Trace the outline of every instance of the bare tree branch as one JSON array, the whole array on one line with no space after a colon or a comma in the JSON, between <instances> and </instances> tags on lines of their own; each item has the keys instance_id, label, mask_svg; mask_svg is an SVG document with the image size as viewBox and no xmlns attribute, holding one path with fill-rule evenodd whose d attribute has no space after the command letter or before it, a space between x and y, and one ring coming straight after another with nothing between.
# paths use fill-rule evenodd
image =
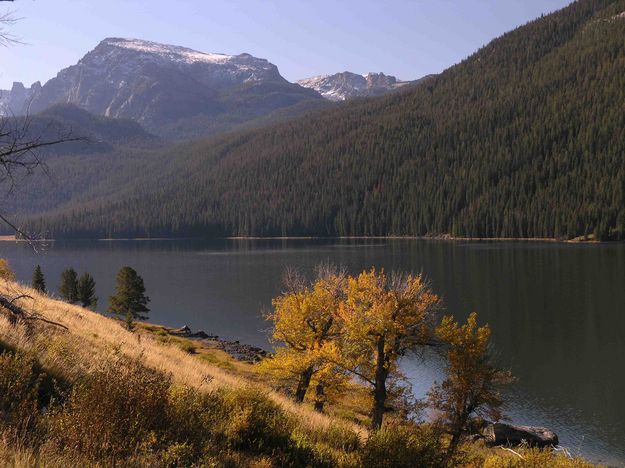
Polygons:
<instances>
[{"instance_id":1,"label":"bare tree branch","mask_svg":"<svg viewBox=\"0 0 625 468\"><path fill-rule=\"evenodd\" d=\"M21 41L15 36L7 32L6 31L6 27L12 25L20 19L13 16L13 12L8 11L0 14L0 45L4 46L8 46L14 44L21 43ZM12 0L0 0L1 1L14 1Z\"/></svg>"},{"instance_id":2,"label":"bare tree branch","mask_svg":"<svg viewBox=\"0 0 625 468\"><path fill-rule=\"evenodd\" d=\"M46 319L35 313L31 314L27 312L21 307L14 303L19 299L28 298L32 299L33 297L23 294L11 299L10 299L0 294L0 306L3 313L7 315L10 323L14 324L20 321L40 321L68 330L68 329L65 325Z\"/></svg>"}]
</instances>

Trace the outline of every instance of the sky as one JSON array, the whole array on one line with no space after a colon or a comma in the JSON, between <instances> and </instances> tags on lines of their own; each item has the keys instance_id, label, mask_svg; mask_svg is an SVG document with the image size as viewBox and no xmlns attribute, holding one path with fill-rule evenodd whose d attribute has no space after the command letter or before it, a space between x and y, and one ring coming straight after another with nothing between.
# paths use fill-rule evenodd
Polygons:
<instances>
[{"instance_id":1,"label":"sky","mask_svg":"<svg viewBox=\"0 0 625 468\"><path fill-rule=\"evenodd\" d=\"M357 73L382 72L407 80L438 72L460 61L496 37L535 18L565 6L570 0L317 0L167 0L16 0L12 2L0 2L0 14L10 10L20 20L4 30L18 37L23 43L0 48L0 89L9 89L14 81L22 81L27 87L36 80L44 83L62 69L73 64L106 37L136 38L183 46L206 52L237 54L246 52L274 63L284 77L291 81L321 74L329 74L348 70Z\"/></svg>"}]
</instances>

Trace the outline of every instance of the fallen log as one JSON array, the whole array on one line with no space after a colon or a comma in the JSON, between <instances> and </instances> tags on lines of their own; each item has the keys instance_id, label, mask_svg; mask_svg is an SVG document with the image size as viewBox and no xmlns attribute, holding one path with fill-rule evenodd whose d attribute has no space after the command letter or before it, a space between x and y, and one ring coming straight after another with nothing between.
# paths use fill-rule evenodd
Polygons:
<instances>
[{"instance_id":1,"label":"fallen log","mask_svg":"<svg viewBox=\"0 0 625 468\"><path fill-rule=\"evenodd\" d=\"M0 295L0 309L8 319L10 324L14 325L18 322L39 321L52 325L60 327L68 331L68 328L64 325L47 319L35 313L29 313L23 309L23 308L16 304L16 301L22 299L32 299L32 297L24 294L11 298L9 298L3 295Z\"/></svg>"}]
</instances>

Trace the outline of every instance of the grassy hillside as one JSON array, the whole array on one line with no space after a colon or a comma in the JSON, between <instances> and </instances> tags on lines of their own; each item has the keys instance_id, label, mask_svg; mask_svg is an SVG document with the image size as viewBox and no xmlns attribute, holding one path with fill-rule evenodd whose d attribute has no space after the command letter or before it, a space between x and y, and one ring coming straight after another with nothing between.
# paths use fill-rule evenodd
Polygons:
<instances>
[{"instance_id":1,"label":"grassy hillside","mask_svg":"<svg viewBox=\"0 0 625 468\"><path fill-rule=\"evenodd\" d=\"M121 323L85 309L52 299L17 283L1 281L0 292L5 297L29 296L14 301L29 312L66 326L67 330L38 321L13 325L0 313L0 463L4 466L61 466L76 465L109 466L113 464L128 466L311 466L439 466L441 444L424 428L390 421L392 428L372 436L358 421L363 414L358 402L364 390L355 384L348 397L337 404L329 414L319 414L306 405L296 405L280 392L273 389L254 365L236 362L223 353L172 335L163 327L142 324L135 333L128 332ZM487 449L478 443L464 446L462 466L542 466L587 467L589 463L539 450L520 450L518 455L498 449Z\"/></svg>"},{"instance_id":2,"label":"grassy hillside","mask_svg":"<svg viewBox=\"0 0 625 468\"><path fill-rule=\"evenodd\" d=\"M130 187L124 187L114 196L83 203L76 201L29 224L56 237L87 236L289 235L452 235L479 237L572 237L594 233L599 239L622 238L625 232L625 139L625 115L621 109L625 98L625 21L623 0L582 0L501 36L459 64L424 84L380 98L358 101L270 127L170 149L171 169L147 164Z\"/></svg>"}]
</instances>

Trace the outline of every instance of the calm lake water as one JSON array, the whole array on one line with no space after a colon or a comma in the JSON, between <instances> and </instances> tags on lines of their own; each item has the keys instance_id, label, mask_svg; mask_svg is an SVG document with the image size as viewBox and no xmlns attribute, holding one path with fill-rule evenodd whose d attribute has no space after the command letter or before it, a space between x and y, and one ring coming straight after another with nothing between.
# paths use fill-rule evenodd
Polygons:
<instances>
[{"instance_id":1,"label":"calm lake water","mask_svg":"<svg viewBox=\"0 0 625 468\"><path fill-rule=\"evenodd\" d=\"M287 265L309 270L318 262L329 259L355 273L372 266L426 273L435 291L444 298L448 312L463 320L472 310L493 327L493 348L499 364L511 368L518 381L507 393L507 413L515 423L549 426L558 433L562 445L593 460L621 466L625 463L625 245L576 245L524 242L484 242L464 243L412 240L227 240L211 242L191 241L121 241L55 242L39 253L23 243L0 242L0 256L8 259L21 281L29 281L36 263L42 266L50 290L57 291L61 270L72 265L78 272L89 271L95 278L102 311L113 290L116 271L123 265L131 265L143 276L151 301L151 321L172 326L184 325L267 348L267 325L262 318L262 311L270 306L272 296L279 292L281 275ZM441 361L436 356L422 357L406 357L402 363L417 395L424 395L434 379L441 379Z\"/></svg>"}]
</instances>

